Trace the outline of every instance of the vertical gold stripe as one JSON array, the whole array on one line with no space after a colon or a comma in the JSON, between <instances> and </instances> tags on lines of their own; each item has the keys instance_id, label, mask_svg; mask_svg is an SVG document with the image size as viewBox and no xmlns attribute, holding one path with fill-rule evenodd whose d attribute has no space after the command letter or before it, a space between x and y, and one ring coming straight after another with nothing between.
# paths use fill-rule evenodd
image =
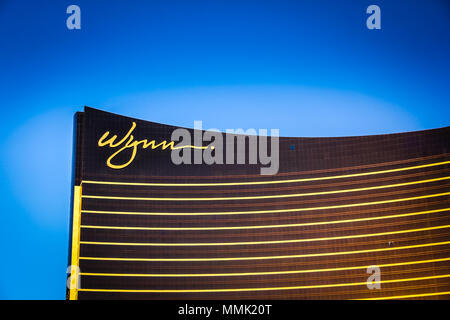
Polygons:
<instances>
[{"instance_id":1,"label":"vertical gold stripe","mask_svg":"<svg viewBox=\"0 0 450 320\"><path fill-rule=\"evenodd\" d=\"M74 186L73 212L72 233L72 244L71 267L71 272L70 295L70 300L78 300L78 289L79 285L78 280L80 245L80 236L81 214L81 205L82 193L81 186Z\"/></svg>"}]
</instances>

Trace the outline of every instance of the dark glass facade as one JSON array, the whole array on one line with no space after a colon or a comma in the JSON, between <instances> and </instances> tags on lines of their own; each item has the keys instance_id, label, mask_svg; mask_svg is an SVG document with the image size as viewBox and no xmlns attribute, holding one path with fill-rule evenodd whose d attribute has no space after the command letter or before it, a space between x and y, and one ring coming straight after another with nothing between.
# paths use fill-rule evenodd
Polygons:
<instances>
[{"instance_id":1,"label":"dark glass facade","mask_svg":"<svg viewBox=\"0 0 450 320\"><path fill-rule=\"evenodd\" d=\"M129 137L119 144L134 122L133 141L170 142L174 127L120 116L87 107L75 116L74 197L69 263L80 268L78 290L68 290L68 298L79 299L358 299L386 298L449 299L450 285L450 127L414 132L382 135L334 138L279 138L279 173L271 176L260 175L261 164L172 164L170 148L139 148L130 164L120 169L109 168L106 160L128 142ZM380 289L368 289L368 266L378 266L380 271ZM112 159L115 164L123 164L131 158L133 149L128 148ZM99 140L106 132L117 137L113 144L100 147Z\"/></svg>"}]
</instances>

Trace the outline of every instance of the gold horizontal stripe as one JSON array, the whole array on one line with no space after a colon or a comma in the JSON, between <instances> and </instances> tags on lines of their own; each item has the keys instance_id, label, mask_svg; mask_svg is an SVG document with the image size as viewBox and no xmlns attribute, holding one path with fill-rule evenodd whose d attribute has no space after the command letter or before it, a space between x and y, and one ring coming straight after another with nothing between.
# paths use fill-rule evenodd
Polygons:
<instances>
[{"instance_id":1,"label":"gold horizontal stripe","mask_svg":"<svg viewBox=\"0 0 450 320\"><path fill-rule=\"evenodd\" d=\"M208 292L233 292L256 291L263 291L286 290L306 289L325 288L352 286L367 285L367 282L357 282L355 283L346 283L330 284L318 285L298 286L286 287L246 288L237 288L215 289L194 289L180 290L176 289L172 290L156 290L152 289L146 290L108 289L79 289L79 291L104 292L125 292L148 293L185 293ZM422 277L399 279L387 280L377 282L383 284L401 282L416 281L446 278L450 277L450 274L446 274L444 275L430 276Z\"/></svg>"},{"instance_id":2,"label":"gold horizontal stripe","mask_svg":"<svg viewBox=\"0 0 450 320\"><path fill-rule=\"evenodd\" d=\"M226 227L133 227L111 226L82 225L81 228L92 229L101 229L124 230L149 230L156 231L160 230L169 231L190 231L213 230L227 230L250 229L277 228L323 225L332 224L351 223L365 221L369 221L385 219L398 218L434 213L449 211L450 208L444 208L442 209L431 210L425 211L392 215L374 217L340 220L316 222L304 223L290 224L268 225Z\"/></svg>"},{"instance_id":3,"label":"gold horizontal stripe","mask_svg":"<svg viewBox=\"0 0 450 320\"><path fill-rule=\"evenodd\" d=\"M386 175L382 177L364 177L356 179L336 180L325 181L318 183L311 184L305 183L298 184L278 185L257 186L235 187L213 188L196 188L192 187L182 188L170 188L170 194L173 194L173 197L178 196L212 196L217 194L222 195L225 189L228 196L233 194L242 195L247 194L251 195L254 193L263 191L264 193L269 194L276 192L280 194L292 192L307 192L326 190L323 188L336 189L352 188L354 185L361 186L368 186L375 183L380 184L399 183L397 182L410 181L406 179L424 179L445 176L450 172L450 166L432 168L426 171L422 170L413 172L405 172L398 175ZM168 188L156 187L147 188L145 187L131 187L137 188L141 191L146 191L150 194L156 194L167 195ZM99 189L106 190L128 190L128 186L117 186L99 185L94 188L95 190ZM212 176L203 176L206 178ZM94 194L98 194L96 190ZM87 186L92 188L92 185Z\"/></svg>"},{"instance_id":4,"label":"gold horizontal stripe","mask_svg":"<svg viewBox=\"0 0 450 320\"><path fill-rule=\"evenodd\" d=\"M446 295L450 294L450 291L446 291L448 292L444 292L426 293L422 294L402 295L397 296L379 297L373 298L355 299L356 300L379 300L396 299L415 298L423 297L436 296L442 295Z\"/></svg>"},{"instance_id":5,"label":"gold horizontal stripe","mask_svg":"<svg viewBox=\"0 0 450 320\"><path fill-rule=\"evenodd\" d=\"M89 276L133 277L213 277L236 276L249 276L270 275L293 274L307 273L340 271L351 270L366 269L370 266L365 266L346 267L336 268L318 269L283 271L261 272L232 273L217 273L195 274L128 274L106 273L80 273L80 275ZM442 259L437 259L414 261L397 263L385 264L377 264L378 267L390 267L410 265L432 263L438 262L449 261L450 258L440 258Z\"/></svg>"},{"instance_id":6,"label":"gold horizontal stripe","mask_svg":"<svg viewBox=\"0 0 450 320\"><path fill-rule=\"evenodd\" d=\"M429 156L392 161L375 163L363 165L351 166L335 168L298 171L294 171L278 173L273 177L284 177L304 175L312 175L329 173L346 171L350 171L368 169L386 167L386 166L403 165L405 166L410 163L422 161L422 162L439 158L446 159L450 154L450 153L442 153ZM250 178L259 178L262 176L259 174L235 174L233 175L220 175L216 176L212 175L204 176L186 176L182 175L183 179L227 179ZM164 180L169 179L179 179L179 176L152 176L151 178Z\"/></svg>"},{"instance_id":7,"label":"gold horizontal stripe","mask_svg":"<svg viewBox=\"0 0 450 320\"><path fill-rule=\"evenodd\" d=\"M445 193L442 193L420 196L406 198L385 200L372 202L337 205L331 206L313 207L305 208L283 209L266 210L250 211L238 211L216 212L181 213L173 212L172 213L164 212L132 212L110 211L86 210L82 210L82 213L114 214L148 215L184 216L209 215L225 215L248 214L276 213L287 212L309 211L316 210L334 209L341 208L346 208L360 206L365 206L398 202L415 200L443 196L450 195L450 191Z\"/></svg>"},{"instance_id":8,"label":"gold horizontal stripe","mask_svg":"<svg viewBox=\"0 0 450 320\"><path fill-rule=\"evenodd\" d=\"M315 257L328 256L343 255L389 251L406 249L430 247L431 246L445 245L450 244L450 241L441 242L424 244L406 246L400 247L396 247L373 249L339 252L316 253L312 254L287 255L273 256L266 256L244 257L234 257L226 258L228 257L210 258L120 258L98 257L80 257L79 260L90 260L113 261L227 261L250 260L284 259L297 258Z\"/></svg>"},{"instance_id":9,"label":"gold horizontal stripe","mask_svg":"<svg viewBox=\"0 0 450 320\"><path fill-rule=\"evenodd\" d=\"M279 244L288 243L299 243L304 242L325 241L371 237L399 234L418 232L449 228L450 225L444 225L442 226L438 226L414 229L377 233L343 236L327 237L317 238L301 239L281 240L259 241L237 242L228 242L196 243L138 243L116 242L104 242L84 241L80 241L80 244L91 245L109 245L132 246L222 246L245 245Z\"/></svg>"},{"instance_id":10,"label":"gold horizontal stripe","mask_svg":"<svg viewBox=\"0 0 450 320\"><path fill-rule=\"evenodd\" d=\"M250 196L232 197L212 197L190 198L147 197L132 197L110 196L82 195L83 198L98 199L123 200L146 201L222 201L227 200L231 201L238 200L249 200L266 199L283 198L298 197L322 195L355 192L399 187L423 183L427 183L446 180L450 179L450 176L444 177L409 182L386 185L338 190L304 193L275 195Z\"/></svg>"},{"instance_id":11,"label":"gold horizontal stripe","mask_svg":"<svg viewBox=\"0 0 450 320\"><path fill-rule=\"evenodd\" d=\"M122 182L99 181L89 180L85 180L81 183L88 184L98 184L117 185L140 186L173 186L177 187L194 186L226 186L249 185L275 184L282 183L294 183L299 182L314 181L334 179L355 177L371 175L381 174L411 170L430 167L444 165L450 163L450 161L444 161L440 162L422 165L392 169L385 170L351 174L343 175L309 178L296 179L264 181L231 182L227 183L144 183Z\"/></svg>"}]
</instances>

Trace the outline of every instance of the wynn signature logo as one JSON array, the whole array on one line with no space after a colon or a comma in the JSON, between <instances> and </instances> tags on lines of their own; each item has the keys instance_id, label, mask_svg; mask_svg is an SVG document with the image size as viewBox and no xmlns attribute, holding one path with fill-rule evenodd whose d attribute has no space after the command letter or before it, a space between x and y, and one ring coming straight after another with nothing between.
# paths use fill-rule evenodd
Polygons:
<instances>
[{"instance_id":1,"label":"wynn signature logo","mask_svg":"<svg viewBox=\"0 0 450 320\"><path fill-rule=\"evenodd\" d=\"M158 143L154 140L149 141L146 139L140 140L136 140L132 134L136 127L136 123L132 121L132 126L126 134L120 141L116 142L117 136L118 135L114 135L107 140L106 140L110 134L109 130L105 132L98 141L98 146L103 147L107 146L111 148L118 148L116 152L115 152L107 159L106 164L109 167L113 169L121 169L126 167L131 164L134 160L136 156L139 146L143 149L147 149L149 147L153 150L161 147L162 150L168 149L172 150L185 148L200 149L205 149L209 146L202 147L204 146L182 145L184 146L174 146L174 141L167 142L167 140ZM130 157L128 161L124 163L120 164L116 164L112 163L113 159L128 149L132 149Z\"/></svg>"},{"instance_id":2,"label":"wynn signature logo","mask_svg":"<svg viewBox=\"0 0 450 320\"><path fill-rule=\"evenodd\" d=\"M247 164L255 165L259 163L266 167L261 167L260 171L262 175L272 175L277 173L279 168L279 129L272 129L270 139L267 135L267 130L260 128L258 137L256 130L252 129L245 131L241 129L227 129L226 135L215 129L203 130L201 121L194 121L194 131L183 128L178 128L173 131L169 142L165 140L161 142L146 139L136 140L133 134L137 124L133 122L128 132L119 140L117 135L110 136L110 132L106 131L98 141L98 146L116 149L107 159L106 164L111 169L121 169L127 167L135 160L138 150L147 148L164 150L169 149L171 153L171 160L174 165L187 164ZM226 154L224 150L224 137L226 141Z\"/></svg>"}]
</instances>

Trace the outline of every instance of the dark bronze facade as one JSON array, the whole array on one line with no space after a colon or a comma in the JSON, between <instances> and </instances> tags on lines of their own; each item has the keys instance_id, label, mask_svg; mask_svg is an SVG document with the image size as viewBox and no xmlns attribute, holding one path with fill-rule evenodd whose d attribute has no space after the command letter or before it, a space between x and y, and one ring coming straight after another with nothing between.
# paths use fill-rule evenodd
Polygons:
<instances>
[{"instance_id":1,"label":"dark bronze facade","mask_svg":"<svg viewBox=\"0 0 450 320\"><path fill-rule=\"evenodd\" d=\"M155 140L155 145L163 141L170 142L174 127L120 116L86 107L85 111L76 115L76 135L74 163L74 204L69 264L80 267L78 289L68 290L68 298L89 299L353 299L390 298L449 299L450 286L450 127L414 132L382 135L335 138L280 138L279 149L279 173L271 176L260 175L261 165L239 164L188 164L176 165L171 162L170 148L138 148L132 162L121 169L107 166L107 159L129 140L119 144L134 122L136 126L132 133L134 141ZM380 289L368 289L368 266L377 266L381 272ZM115 156L113 163L126 163L132 154L132 147ZM106 132L117 137L112 145L100 147L98 142Z\"/></svg>"}]
</instances>

